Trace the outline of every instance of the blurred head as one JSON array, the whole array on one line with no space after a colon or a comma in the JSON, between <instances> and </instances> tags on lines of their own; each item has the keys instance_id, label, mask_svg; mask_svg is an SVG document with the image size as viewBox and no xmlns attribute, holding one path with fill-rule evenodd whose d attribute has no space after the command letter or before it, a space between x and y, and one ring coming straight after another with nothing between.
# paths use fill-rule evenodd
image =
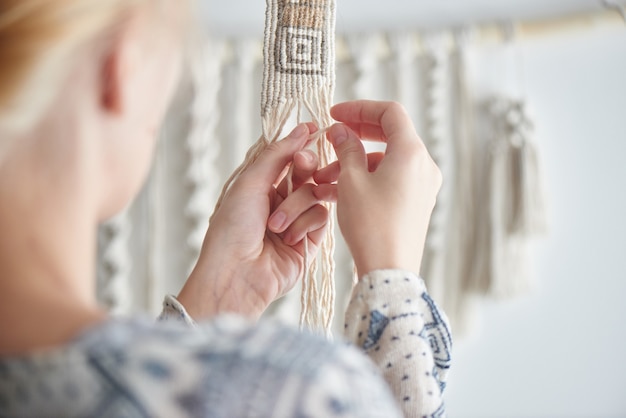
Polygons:
<instances>
[{"instance_id":1,"label":"blurred head","mask_svg":"<svg viewBox=\"0 0 626 418\"><path fill-rule=\"evenodd\" d=\"M98 216L103 219L122 209L136 193L148 171L156 135L177 79L180 61L182 27L188 14L185 0L0 0L0 130L0 164L11 158L15 150L29 146L33 149L48 149L51 162L57 152L67 158L66 167L87 165L95 187L99 189ZM63 170L64 164L54 168Z\"/></svg>"}]
</instances>

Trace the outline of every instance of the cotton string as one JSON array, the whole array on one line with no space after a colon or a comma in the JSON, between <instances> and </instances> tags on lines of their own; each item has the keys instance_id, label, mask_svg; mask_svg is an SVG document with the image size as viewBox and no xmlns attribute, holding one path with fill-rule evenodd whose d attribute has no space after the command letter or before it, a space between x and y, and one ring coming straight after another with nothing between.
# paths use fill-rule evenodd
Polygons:
<instances>
[{"instance_id":1,"label":"cotton string","mask_svg":"<svg viewBox=\"0 0 626 418\"><path fill-rule=\"evenodd\" d=\"M300 120L303 110L307 111L314 123L323 130L333 123L329 112L334 91L335 75L335 0L267 0L264 39L264 65L261 107L262 135L248 151L244 161L227 181L217 204L219 208L230 186L258 157L269 144L278 140L293 112ZM334 311L335 288L334 283L334 217L331 216L320 249L320 259L308 265L308 237L304 238L305 256L301 300L302 308L299 324L329 335ZM321 166L325 166L333 161L332 148L328 141L319 140L321 133L312 136ZM318 263L321 270L318 284Z\"/></svg>"}]
</instances>

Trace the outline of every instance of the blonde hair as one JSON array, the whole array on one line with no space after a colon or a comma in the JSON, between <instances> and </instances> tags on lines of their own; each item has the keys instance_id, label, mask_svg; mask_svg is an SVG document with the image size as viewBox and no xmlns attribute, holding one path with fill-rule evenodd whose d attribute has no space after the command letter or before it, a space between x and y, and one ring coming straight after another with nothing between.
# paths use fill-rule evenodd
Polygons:
<instances>
[{"instance_id":1,"label":"blonde hair","mask_svg":"<svg viewBox=\"0 0 626 418\"><path fill-rule=\"evenodd\" d=\"M28 129L36 122L57 92L63 76L67 73L76 50L115 24L123 14L131 8L151 0L0 0L0 93L0 137L10 136Z\"/></svg>"}]
</instances>

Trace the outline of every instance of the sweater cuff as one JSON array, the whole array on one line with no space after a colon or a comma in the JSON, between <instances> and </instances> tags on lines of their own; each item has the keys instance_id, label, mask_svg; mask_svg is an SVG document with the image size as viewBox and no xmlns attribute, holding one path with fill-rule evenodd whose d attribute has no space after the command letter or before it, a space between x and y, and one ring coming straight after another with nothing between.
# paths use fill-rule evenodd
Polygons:
<instances>
[{"instance_id":1,"label":"sweater cuff","mask_svg":"<svg viewBox=\"0 0 626 418\"><path fill-rule=\"evenodd\" d=\"M165 295L163 303L163 309L162 313L158 316L158 321L165 322L175 322L184 324L187 326L194 327L196 324L192 317L189 315L183 305L172 295Z\"/></svg>"},{"instance_id":2,"label":"sweater cuff","mask_svg":"<svg viewBox=\"0 0 626 418\"><path fill-rule=\"evenodd\" d=\"M413 316L422 309L420 300L422 295L426 293L426 287L423 279L414 273L404 270L390 269L386 270L375 270L363 276L354 288L346 313L344 332L345 336L354 344L367 350L373 345L368 340L367 323L375 322L380 318L388 318L392 320L409 315Z\"/></svg>"}]
</instances>

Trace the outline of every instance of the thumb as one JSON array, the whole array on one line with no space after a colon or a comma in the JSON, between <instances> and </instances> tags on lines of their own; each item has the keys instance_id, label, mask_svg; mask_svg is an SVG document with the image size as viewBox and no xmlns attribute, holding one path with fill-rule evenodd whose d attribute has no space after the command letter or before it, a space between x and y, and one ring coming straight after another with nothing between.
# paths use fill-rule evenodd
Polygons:
<instances>
[{"instance_id":1,"label":"thumb","mask_svg":"<svg viewBox=\"0 0 626 418\"><path fill-rule=\"evenodd\" d=\"M342 169L349 168L367 171L367 156L363 144L360 139L353 130L343 124L334 124L329 131L329 139L333 145Z\"/></svg>"},{"instance_id":2,"label":"thumb","mask_svg":"<svg viewBox=\"0 0 626 418\"><path fill-rule=\"evenodd\" d=\"M307 124L300 124L284 139L280 141L270 143L263 151L258 158L242 175L239 179L244 179L249 184L258 185L264 189L271 187L290 161L292 161L295 153L301 150L307 141L310 129Z\"/></svg>"}]
</instances>

